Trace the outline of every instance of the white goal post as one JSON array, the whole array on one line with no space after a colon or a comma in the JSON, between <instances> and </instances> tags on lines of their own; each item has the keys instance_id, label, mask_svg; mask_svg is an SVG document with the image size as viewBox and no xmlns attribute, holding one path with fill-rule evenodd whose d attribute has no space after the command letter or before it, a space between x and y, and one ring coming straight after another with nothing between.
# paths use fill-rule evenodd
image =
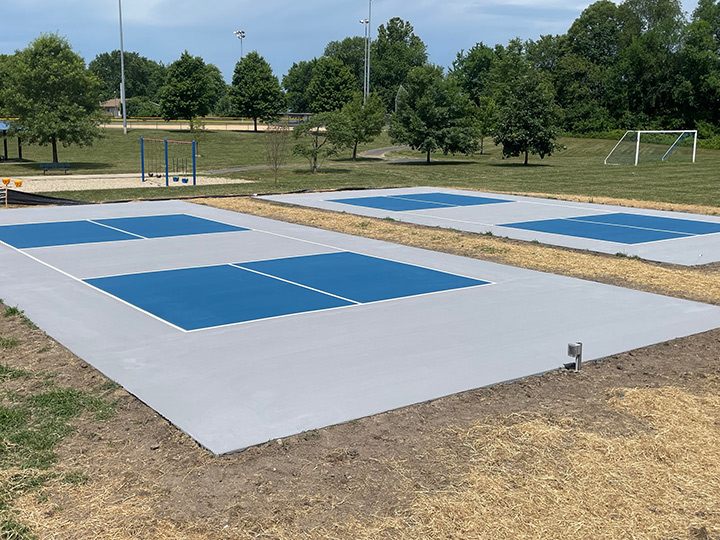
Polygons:
<instances>
[{"instance_id":1,"label":"white goal post","mask_svg":"<svg viewBox=\"0 0 720 540\"><path fill-rule=\"evenodd\" d=\"M630 164L637 166L640 162L664 162L669 160L690 162L695 163L697 146L697 130L628 130L605 159L604 163L617 165Z\"/></svg>"}]
</instances>

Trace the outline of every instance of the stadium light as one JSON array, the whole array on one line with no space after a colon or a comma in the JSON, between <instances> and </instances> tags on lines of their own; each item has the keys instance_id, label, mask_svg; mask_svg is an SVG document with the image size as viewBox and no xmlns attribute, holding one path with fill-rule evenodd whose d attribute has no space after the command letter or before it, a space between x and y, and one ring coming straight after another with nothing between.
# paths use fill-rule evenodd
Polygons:
<instances>
[{"instance_id":1,"label":"stadium light","mask_svg":"<svg viewBox=\"0 0 720 540\"><path fill-rule=\"evenodd\" d=\"M127 122L126 107L125 84L124 57L123 32L122 17L122 11L121 0L118 0L119 12L120 43L120 50L121 54L120 58L121 62L121 101L123 121L123 128L124 134L127 134Z\"/></svg>"},{"instance_id":2,"label":"stadium light","mask_svg":"<svg viewBox=\"0 0 720 540\"><path fill-rule=\"evenodd\" d=\"M241 46L241 61L243 57L243 40L245 36L245 31L241 30L237 30L233 32L236 37L240 40Z\"/></svg>"}]
</instances>

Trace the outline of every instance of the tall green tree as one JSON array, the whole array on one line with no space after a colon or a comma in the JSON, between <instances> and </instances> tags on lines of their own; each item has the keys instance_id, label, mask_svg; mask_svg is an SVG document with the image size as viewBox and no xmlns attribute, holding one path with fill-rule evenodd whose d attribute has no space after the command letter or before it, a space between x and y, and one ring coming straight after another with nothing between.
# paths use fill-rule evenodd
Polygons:
<instances>
[{"instance_id":1,"label":"tall green tree","mask_svg":"<svg viewBox=\"0 0 720 540\"><path fill-rule=\"evenodd\" d=\"M318 60L314 58L309 61L302 61L298 63L293 63L287 74L283 76L282 82L282 86L285 91L289 110L298 113L305 113L310 112L311 99L307 91L313 76L314 70Z\"/></svg>"},{"instance_id":2,"label":"tall green tree","mask_svg":"<svg viewBox=\"0 0 720 540\"><path fill-rule=\"evenodd\" d=\"M379 27L377 39L372 42L371 53L371 90L378 93L383 100L388 111L394 110L395 99L399 89L404 84L409 72L414 68L427 64L427 55L426 46L423 42L414 32L414 28L410 23L398 18L392 18L386 24Z\"/></svg>"},{"instance_id":3,"label":"tall green tree","mask_svg":"<svg viewBox=\"0 0 720 540\"><path fill-rule=\"evenodd\" d=\"M258 118L265 122L272 122L279 117L285 103L284 97L278 79L273 73L269 64L254 50L248 54L236 64L233 77L231 95L234 110L238 115L252 118L254 123L254 131L257 132Z\"/></svg>"},{"instance_id":4,"label":"tall green tree","mask_svg":"<svg viewBox=\"0 0 720 540\"><path fill-rule=\"evenodd\" d=\"M358 36L348 37L341 41L331 41L325 48L323 56L338 59L349 68L352 75L355 81L355 91L361 92L363 88L365 60L365 38Z\"/></svg>"},{"instance_id":5,"label":"tall green tree","mask_svg":"<svg viewBox=\"0 0 720 540\"><path fill-rule=\"evenodd\" d=\"M336 58L322 57L317 62L313 70L313 74L307 89L307 96L310 101L309 110L314 113L322 112L337 111L352 99L355 83L349 67Z\"/></svg>"},{"instance_id":6,"label":"tall green tree","mask_svg":"<svg viewBox=\"0 0 720 540\"><path fill-rule=\"evenodd\" d=\"M490 72L497 57L493 49L480 42L473 46L468 52L462 51L458 53L456 58L453 63L448 75L456 78L463 91L472 99L474 103L479 104L482 98L491 95L490 82Z\"/></svg>"},{"instance_id":7,"label":"tall green tree","mask_svg":"<svg viewBox=\"0 0 720 540\"><path fill-rule=\"evenodd\" d=\"M4 79L0 99L5 113L14 119L9 121L14 131L22 130L24 140L41 145L50 145L52 149L52 161L58 163L58 142L66 147L72 144L89 145L101 134L98 125L100 116L99 105L99 82L86 68L84 60L74 52L66 39L55 34L43 34L30 43L28 47L9 57L3 69Z\"/></svg>"},{"instance_id":8,"label":"tall green tree","mask_svg":"<svg viewBox=\"0 0 720 540\"><path fill-rule=\"evenodd\" d=\"M208 114L211 107L213 96L212 82L208 74L207 66L201 57L195 57L185 51L178 60L172 63L168 68L165 83L160 92L160 103L162 117L166 120L183 119L189 121L192 127L198 118Z\"/></svg>"},{"instance_id":9,"label":"tall green tree","mask_svg":"<svg viewBox=\"0 0 720 540\"><path fill-rule=\"evenodd\" d=\"M363 104L363 97L361 93L356 93L353 99L343 107L341 111L347 122L344 126L348 129L343 135L347 141L347 145L353 147L353 162L357 157L357 149L359 143L364 143L373 141L376 137L380 135L385 124L386 111L383 101L375 94L370 94Z\"/></svg>"},{"instance_id":10,"label":"tall green tree","mask_svg":"<svg viewBox=\"0 0 720 540\"><path fill-rule=\"evenodd\" d=\"M126 51L124 55L126 91L126 98L143 97L153 100L157 99L159 90L163 83L165 75L165 67L161 64L140 55L136 52L130 52ZM88 68L101 82L100 91L102 101L120 97L121 73L120 50L115 50L111 52L99 54L89 63Z\"/></svg>"},{"instance_id":11,"label":"tall green tree","mask_svg":"<svg viewBox=\"0 0 720 540\"><path fill-rule=\"evenodd\" d=\"M709 25L713 36L720 46L720 3L716 0L699 0L697 6L692 15L694 21L706 21Z\"/></svg>"},{"instance_id":12,"label":"tall green tree","mask_svg":"<svg viewBox=\"0 0 720 540\"><path fill-rule=\"evenodd\" d=\"M478 149L478 135L477 124L473 115L473 105L467 96L463 94L457 80L452 77L444 77L442 67L424 66L411 70L404 85L407 92L399 99L398 110L391 116L389 133L394 142L407 144L412 148L426 153L426 160L429 164L431 152L440 150L446 154L464 153L469 154Z\"/></svg>"},{"instance_id":13,"label":"tall green tree","mask_svg":"<svg viewBox=\"0 0 720 540\"><path fill-rule=\"evenodd\" d=\"M213 64L206 64L206 75L208 79L209 87L209 101L210 113L215 114L218 107L218 103L229 93L229 87L226 83L219 68Z\"/></svg>"},{"instance_id":14,"label":"tall green tree","mask_svg":"<svg viewBox=\"0 0 720 540\"><path fill-rule=\"evenodd\" d=\"M522 58L516 59L511 55L500 62L508 64L509 69L503 70L512 75L512 79L507 80L497 93L498 109L497 123L494 133L495 144L502 144L503 157L513 157L524 156L524 165L528 164L529 154L538 154L542 159L557 149L557 120L560 112L554 100L552 86L545 75Z\"/></svg>"}]
</instances>

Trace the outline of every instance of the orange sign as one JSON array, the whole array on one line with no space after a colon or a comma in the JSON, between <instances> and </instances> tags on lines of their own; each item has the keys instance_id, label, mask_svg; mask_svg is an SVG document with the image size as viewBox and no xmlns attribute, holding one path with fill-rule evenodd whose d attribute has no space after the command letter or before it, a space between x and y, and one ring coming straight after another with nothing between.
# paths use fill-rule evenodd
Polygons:
<instances>
[{"instance_id":1,"label":"orange sign","mask_svg":"<svg viewBox=\"0 0 720 540\"><path fill-rule=\"evenodd\" d=\"M3 178L2 181L6 186L10 184L10 178Z\"/></svg>"}]
</instances>

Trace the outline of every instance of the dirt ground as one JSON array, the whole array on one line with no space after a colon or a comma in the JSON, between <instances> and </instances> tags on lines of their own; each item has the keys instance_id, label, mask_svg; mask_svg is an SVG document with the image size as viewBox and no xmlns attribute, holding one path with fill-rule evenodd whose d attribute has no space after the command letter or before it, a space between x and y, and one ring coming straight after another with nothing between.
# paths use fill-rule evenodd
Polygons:
<instances>
[{"instance_id":1,"label":"dirt ground","mask_svg":"<svg viewBox=\"0 0 720 540\"><path fill-rule=\"evenodd\" d=\"M590 538L615 539L720 539L720 329L588 363L580 373L559 369L541 376L456 395L276 441L228 456L214 457L124 390L116 389L117 416L104 422L85 417L59 447L58 472L83 470L89 481L76 487L55 482L16 501L17 517L43 539L366 539L520 539ZM296 221L374 236L404 239L406 243L549 270L565 268L565 273L686 297L720 304L717 267L690 269L615 257L598 256L484 237L344 216L303 213L291 208ZM52 374L56 384L95 392L108 382L102 375L39 330L24 325L18 317L0 318L0 336L18 338L19 346L0 350L0 363L36 374ZM281 218L289 209L244 198L212 201L215 205ZM33 391L20 380L0 383L5 392ZM564 267L581 255L585 257L575 270ZM685 289L676 286L679 275L687 277Z\"/></svg>"}]
</instances>

